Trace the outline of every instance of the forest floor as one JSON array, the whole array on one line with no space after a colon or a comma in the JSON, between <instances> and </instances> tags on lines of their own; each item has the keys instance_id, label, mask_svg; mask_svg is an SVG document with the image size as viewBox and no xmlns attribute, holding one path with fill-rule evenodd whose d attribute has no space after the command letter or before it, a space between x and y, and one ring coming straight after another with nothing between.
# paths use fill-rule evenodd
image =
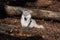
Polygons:
<instances>
[{"instance_id":1,"label":"forest floor","mask_svg":"<svg viewBox=\"0 0 60 40\"><path fill-rule=\"evenodd\" d=\"M9 18L7 17L8 18L0 19L0 25L9 28L13 31L11 35L8 33L9 35L6 36L4 34L3 36L0 36L0 38L1 40L7 40L7 39L10 40L10 39L13 40L14 39L14 40L25 40L26 39L26 40L60 40L60 22L53 21L54 20L47 21L42 19L42 20L35 19L38 24L40 24L44 26L44 29L38 29L38 28L34 28L34 27L32 28L27 27L27 28L21 27L21 24L20 24L20 18ZM19 38L20 36L22 36L22 38ZM2 35L0 34L0 35ZM12 37L11 36L12 35ZM10 35L10 36L9 35ZM7 38L8 37L8 38ZM15 38L16 37L16 38ZM4 38L4 39L3 39Z\"/></svg>"}]
</instances>

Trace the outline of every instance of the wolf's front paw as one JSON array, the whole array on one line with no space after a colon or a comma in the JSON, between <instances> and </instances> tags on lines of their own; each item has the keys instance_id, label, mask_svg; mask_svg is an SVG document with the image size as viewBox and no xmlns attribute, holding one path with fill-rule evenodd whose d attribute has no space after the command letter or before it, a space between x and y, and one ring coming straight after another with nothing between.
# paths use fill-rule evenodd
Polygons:
<instances>
[{"instance_id":1,"label":"wolf's front paw","mask_svg":"<svg viewBox=\"0 0 60 40\"><path fill-rule=\"evenodd\" d=\"M39 26L36 27L38 28L44 28L44 26L43 25L39 25Z\"/></svg>"}]
</instances>

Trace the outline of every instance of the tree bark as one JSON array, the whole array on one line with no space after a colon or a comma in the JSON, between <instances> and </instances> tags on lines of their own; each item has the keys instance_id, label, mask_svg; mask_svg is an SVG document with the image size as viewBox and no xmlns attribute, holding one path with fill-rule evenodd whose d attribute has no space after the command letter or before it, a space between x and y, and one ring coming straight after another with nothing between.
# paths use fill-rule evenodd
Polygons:
<instances>
[{"instance_id":1,"label":"tree bark","mask_svg":"<svg viewBox=\"0 0 60 40\"><path fill-rule=\"evenodd\" d=\"M21 7L7 6L9 5L5 6L5 7L7 14L11 15L9 16L16 15L21 15L21 12L24 10L31 10L33 12L31 14L33 18L40 18L38 19L42 18L48 20L46 19L50 19L60 21L60 12L56 12L44 10L36 9L29 9Z\"/></svg>"}]
</instances>

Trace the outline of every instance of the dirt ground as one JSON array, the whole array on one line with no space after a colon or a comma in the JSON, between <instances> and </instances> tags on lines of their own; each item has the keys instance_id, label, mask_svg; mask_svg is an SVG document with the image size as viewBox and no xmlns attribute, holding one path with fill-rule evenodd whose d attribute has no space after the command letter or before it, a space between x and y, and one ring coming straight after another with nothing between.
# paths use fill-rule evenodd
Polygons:
<instances>
[{"instance_id":1,"label":"dirt ground","mask_svg":"<svg viewBox=\"0 0 60 40\"><path fill-rule=\"evenodd\" d=\"M17 39L17 40L20 40L20 39L33 40L35 39L35 40L41 40L42 39L42 40L60 40L60 22L53 21L51 20L51 21L47 21L42 19L42 20L35 19L37 23L43 25L45 28L44 29L38 29L33 27L33 28L29 28L28 26L27 28L21 27L21 24L20 24L20 18L5 18L5 19L0 19L0 25L6 27L10 29L10 31L12 31L11 34L8 33L8 35L10 35L10 36L8 36L8 39L7 36L5 36L3 35L2 37L0 36L0 38L6 38L7 39L10 40L10 39L14 40L13 39L16 40ZM12 38L10 36L13 36ZM13 38L16 37L16 39ZM22 37L22 38L19 38L19 37ZM11 38L9 39L9 38ZM7 33L7 32L6 32ZM5 33L4 34L5 34ZM18 38L17 38L18 37ZM4 40L4 39L3 39Z\"/></svg>"}]
</instances>

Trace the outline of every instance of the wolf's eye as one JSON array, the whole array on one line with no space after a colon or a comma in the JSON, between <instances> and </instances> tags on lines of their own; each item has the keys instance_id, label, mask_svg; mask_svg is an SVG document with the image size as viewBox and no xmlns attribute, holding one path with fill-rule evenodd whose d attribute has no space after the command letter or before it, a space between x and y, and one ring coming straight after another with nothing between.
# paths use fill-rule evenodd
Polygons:
<instances>
[{"instance_id":1,"label":"wolf's eye","mask_svg":"<svg viewBox=\"0 0 60 40\"><path fill-rule=\"evenodd\" d=\"M27 18L23 18L26 20L27 20Z\"/></svg>"}]
</instances>

